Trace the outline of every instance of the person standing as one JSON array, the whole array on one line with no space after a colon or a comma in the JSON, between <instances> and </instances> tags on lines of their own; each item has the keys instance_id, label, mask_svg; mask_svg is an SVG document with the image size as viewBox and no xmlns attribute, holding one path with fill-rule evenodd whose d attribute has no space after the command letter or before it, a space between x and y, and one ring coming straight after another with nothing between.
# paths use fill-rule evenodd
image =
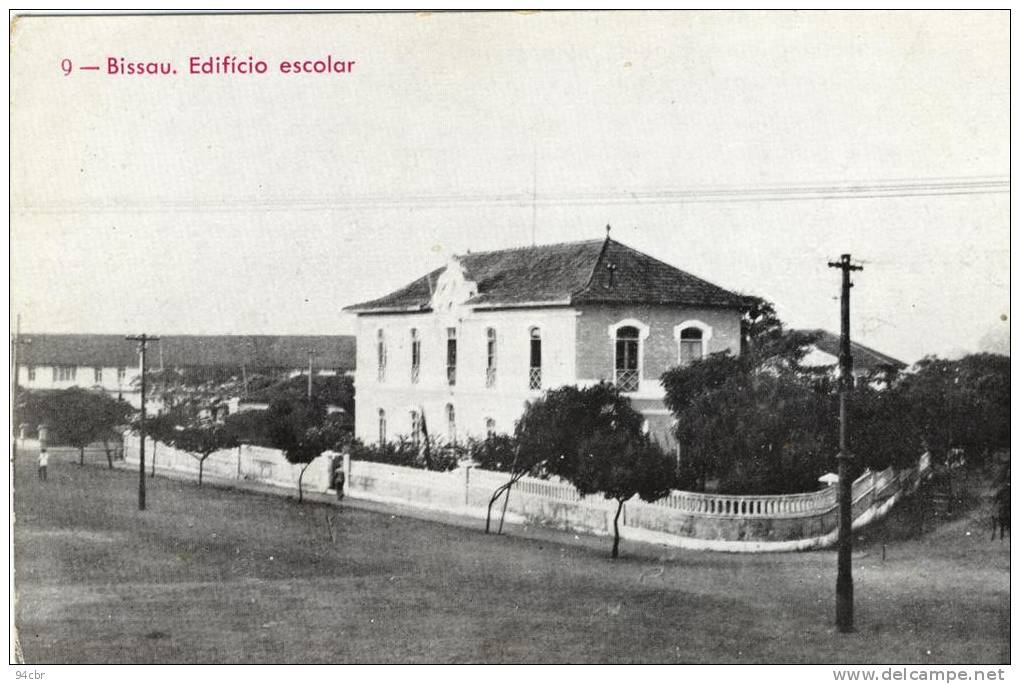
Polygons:
<instances>
[{"instance_id":1,"label":"person standing","mask_svg":"<svg viewBox=\"0 0 1020 684\"><path fill-rule=\"evenodd\" d=\"M345 479L346 479L344 470L342 457L338 457L333 460L332 485L335 490L336 494L338 500L342 500L344 496Z\"/></svg>"},{"instance_id":2,"label":"person standing","mask_svg":"<svg viewBox=\"0 0 1020 684\"><path fill-rule=\"evenodd\" d=\"M38 473L39 479L44 482L47 478L48 456L48 450L44 447L39 450Z\"/></svg>"}]
</instances>

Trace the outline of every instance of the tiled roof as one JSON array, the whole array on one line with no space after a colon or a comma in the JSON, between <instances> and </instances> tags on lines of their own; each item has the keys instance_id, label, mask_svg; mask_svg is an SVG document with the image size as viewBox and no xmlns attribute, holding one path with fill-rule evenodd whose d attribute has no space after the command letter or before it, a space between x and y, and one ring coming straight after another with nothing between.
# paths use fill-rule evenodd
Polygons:
<instances>
[{"instance_id":1,"label":"tiled roof","mask_svg":"<svg viewBox=\"0 0 1020 684\"><path fill-rule=\"evenodd\" d=\"M510 306L526 304L645 303L740 307L744 306L745 298L707 282L611 239L544 245L491 252L471 253L457 257L468 279L477 284L479 293L467 301L468 305ZM347 307L351 311L409 310L427 310L430 304L432 289L443 269L441 268L384 297Z\"/></svg>"},{"instance_id":2,"label":"tiled roof","mask_svg":"<svg viewBox=\"0 0 1020 684\"><path fill-rule=\"evenodd\" d=\"M247 365L257 367L303 368L308 362L308 349L313 351L313 364L317 367L354 369L355 365L355 338L351 336L311 336L229 335L209 336L171 335L163 336L149 347L151 363L159 363L161 356L165 365L197 367L219 367ZM138 364L137 343L125 339L123 335L67 334L24 334L21 338L27 342L19 348L19 365L62 365L114 367L130 367Z\"/></svg>"},{"instance_id":3,"label":"tiled roof","mask_svg":"<svg viewBox=\"0 0 1020 684\"><path fill-rule=\"evenodd\" d=\"M862 371L866 372L883 368L894 368L901 371L906 368L908 364L864 345L854 342L851 338L851 355L853 359L853 367L855 371ZM800 330L799 332L817 336L813 344L816 348L825 353L838 358L840 351L840 336L823 329L815 329L813 330Z\"/></svg>"},{"instance_id":4,"label":"tiled roof","mask_svg":"<svg viewBox=\"0 0 1020 684\"><path fill-rule=\"evenodd\" d=\"M678 304L729 307L742 307L745 303L745 297L726 290L613 240L607 240L604 252L594 271L592 281L584 291L575 296L574 301L578 303L633 303Z\"/></svg>"}]
</instances>

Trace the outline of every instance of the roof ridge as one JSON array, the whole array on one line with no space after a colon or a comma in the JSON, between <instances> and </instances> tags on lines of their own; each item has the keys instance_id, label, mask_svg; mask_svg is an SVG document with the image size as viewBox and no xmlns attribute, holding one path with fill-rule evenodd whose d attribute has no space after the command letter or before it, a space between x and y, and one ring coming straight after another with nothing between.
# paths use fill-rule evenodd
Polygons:
<instances>
[{"instance_id":1,"label":"roof ridge","mask_svg":"<svg viewBox=\"0 0 1020 684\"><path fill-rule=\"evenodd\" d=\"M617 244L657 263L667 267L681 272L690 277L700 281L715 288L729 292L727 289L690 272L686 270L635 248L618 241L613 241ZM607 241L611 239L607 237Z\"/></svg>"},{"instance_id":2,"label":"roof ridge","mask_svg":"<svg viewBox=\"0 0 1020 684\"><path fill-rule=\"evenodd\" d=\"M573 300L573 298L589 289L594 281L598 266L602 261L611 238L608 235L602 240L602 246L598 255L595 260L588 278L584 286L578 290L570 294L570 299Z\"/></svg>"},{"instance_id":3,"label":"roof ridge","mask_svg":"<svg viewBox=\"0 0 1020 684\"><path fill-rule=\"evenodd\" d=\"M603 241L601 239L595 239L572 241L566 241L534 245L528 245L495 250L472 252L467 252L463 254L455 254L454 257L471 257L481 255L487 255L536 249L550 247L573 245L592 244Z\"/></svg>"}]
</instances>

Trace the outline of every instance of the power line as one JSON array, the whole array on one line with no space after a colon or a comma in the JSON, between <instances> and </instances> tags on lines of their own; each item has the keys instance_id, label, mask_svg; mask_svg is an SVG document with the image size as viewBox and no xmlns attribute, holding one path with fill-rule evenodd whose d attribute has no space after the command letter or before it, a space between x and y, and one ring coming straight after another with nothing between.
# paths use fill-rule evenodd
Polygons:
<instances>
[{"instance_id":1,"label":"power line","mask_svg":"<svg viewBox=\"0 0 1020 684\"><path fill-rule=\"evenodd\" d=\"M368 195L336 198L246 199L212 202L139 201L120 203L111 202L40 206L31 205L13 206L13 210L34 213L119 213L251 211L326 211L347 208L407 208L461 206L529 206L534 210L538 206L585 206L708 203L739 203L789 201L818 201L1001 194L1010 193L1010 179L1004 176L957 177L896 179L834 183L828 182L733 186L705 186L686 189L629 191L624 190L563 193L537 193L534 177L531 192L478 194L418 195Z\"/></svg>"}]
</instances>

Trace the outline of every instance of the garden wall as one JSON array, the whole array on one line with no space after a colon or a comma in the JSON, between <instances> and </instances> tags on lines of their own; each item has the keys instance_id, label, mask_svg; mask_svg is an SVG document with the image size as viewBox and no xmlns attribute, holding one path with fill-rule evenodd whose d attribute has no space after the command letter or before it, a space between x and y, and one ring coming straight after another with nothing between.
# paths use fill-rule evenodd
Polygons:
<instances>
[{"instance_id":1,"label":"garden wall","mask_svg":"<svg viewBox=\"0 0 1020 684\"><path fill-rule=\"evenodd\" d=\"M830 546L836 542L837 514L836 487L812 493L770 496L729 496L676 491L652 504L633 499L626 504L621 518L621 537L679 547L738 552L761 552L803 550ZM475 517L484 521L491 494L507 480L507 475L466 466L445 473L365 461L353 461L345 456L346 492L349 497ZM565 482L524 477L513 487L507 502L507 522L602 535L612 535L616 504L599 496L581 497L573 486ZM205 474L222 478L254 482L295 490L301 466L289 464L280 451L246 445L212 454L206 461ZM900 497L914 490L931 469L927 454L911 469L867 472L853 483L853 516L855 529L883 516ZM156 468L198 473L198 461L192 456L160 443L155 449ZM329 456L323 455L311 463L303 479L305 491L326 492L329 485ZM128 463L138 463L138 436L125 434L125 458ZM151 439L146 442L147 468L151 461L154 445ZM501 498L492 510L497 522L505 502Z\"/></svg>"},{"instance_id":2,"label":"garden wall","mask_svg":"<svg viewBox=\"0 0 1020 684\"><path fill-rule=\"evenodd\" d=\"M303 466L289 463L281 451L249 445L242 445L236 448L215 452L206 459L203 470L205 476L253 482L296 490L299 475ZM192 455L146 437L146 468L150 469L154 460L157 472L162 469L194 474L197 480L199 469L199 460ZM324 455L314 460L308 467L302 480L305 491L325 491L329 482L329 458ZM127 463L137 465L139 458L139 438L137 434L124 433L124 458Z\"/></svg>"},{"instance_id":3,"label":"garden wall","mask_svg":"<svg viewBox=\"0 0 1020 684\"><path fill-rule=\"evenodd\" d=\"M678 491L652 504L635 499L626 504L621 519L621 537L688 548L744 552L787 551L826 547L835 543L837 522L836 488L832 487L817 492L778 496L721 496ZM491 494L508 479L504 474L464 467L445 474L371 462L346 460L348 494L353 497L456 513L484 519ZM507 521L603 535L612 534L616 504L599 496L581 497L571 484L525 477L513 487L507 505ZM901 496L915 489L930 467L927 454L920 459L917 467L898 471L866 472L853 485L853 513L855 529L884 515ZM504 504L502 498L493 509L497 520Z\"/></svg>"}]
</instances>

